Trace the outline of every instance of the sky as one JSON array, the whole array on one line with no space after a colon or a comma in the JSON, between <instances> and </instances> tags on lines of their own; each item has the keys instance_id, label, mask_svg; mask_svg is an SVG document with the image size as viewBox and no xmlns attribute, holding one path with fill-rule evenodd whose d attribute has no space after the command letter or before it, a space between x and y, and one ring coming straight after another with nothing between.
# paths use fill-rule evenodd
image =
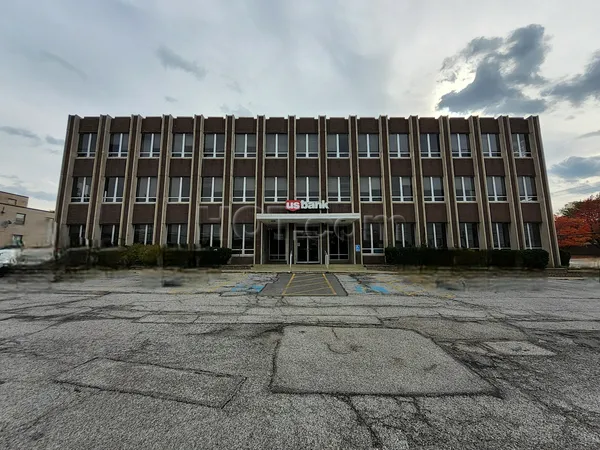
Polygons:
<instances>
[{"instance_id":1,"label":"sky","mask_svg":"<svg viewBox=\"0 0 600 450\"><path fill-rule=\"evenodd\" d=\"M39 0L35 2L3 1L0 25L0 189L30 196L30 207L54 210L68 115L171 115L302 116L458 116L539 115L555 213L567 202L600 192L600 2L594 0L546 1L432 0L408 1L388 0L220 0Z\"/></svg>"}]
</instances>

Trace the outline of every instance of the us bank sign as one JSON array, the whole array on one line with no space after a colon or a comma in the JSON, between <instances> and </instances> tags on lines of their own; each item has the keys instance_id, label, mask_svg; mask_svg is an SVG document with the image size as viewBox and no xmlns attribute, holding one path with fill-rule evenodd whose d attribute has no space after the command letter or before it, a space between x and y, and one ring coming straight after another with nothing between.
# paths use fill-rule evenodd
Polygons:
<instances>
[{"instance_id":1,"label":"us bank sign","mask_svg":"<svg viewBox=\"0 0 600 450\"><path fill-rule=\"evenodd\" d=\"M300 210L328 210L328 202L323 200L319 201L293 200L287 200L285 206L286 210L293 212Z\"/></svg>"}]
</instances>

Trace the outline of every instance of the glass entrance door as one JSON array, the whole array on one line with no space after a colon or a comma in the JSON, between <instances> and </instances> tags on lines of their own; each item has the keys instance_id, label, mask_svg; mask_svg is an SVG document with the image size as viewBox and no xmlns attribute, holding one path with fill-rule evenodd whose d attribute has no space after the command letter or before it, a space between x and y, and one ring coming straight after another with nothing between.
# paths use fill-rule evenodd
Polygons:
<instances>
[{"instance_id":1,"label":"glass entrance door","mask_svg":"<svg viewBox=\"0 0 600 450\"><path fill-rule=\"evenodd\" d=\"M347 261L349 258L349 244L348 240L349 228L348 226L339 226L335 227L330 225L328 227L329 251L330 261Z\"/></svg>"},{"instance_id":2,"label":"glass entrance door","mask_svg":"<svg viewBox=\"0 0 600 450\"><path fill-rule=\"evenodd\" d=\"M320 263L319 242L319 227L307 227L309 228L296 230L296 263Z\"/></svg>"}]
</instances>

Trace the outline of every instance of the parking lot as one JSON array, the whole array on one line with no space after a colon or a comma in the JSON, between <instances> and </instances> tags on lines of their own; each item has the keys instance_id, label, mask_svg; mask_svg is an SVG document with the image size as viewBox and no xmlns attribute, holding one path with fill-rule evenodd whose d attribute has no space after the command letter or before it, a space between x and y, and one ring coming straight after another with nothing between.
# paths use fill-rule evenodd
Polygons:
<instances>
[{"instance_id":1,"label":"parking lot","mask_svg":"<svg viewBox=\"0 0 600 450\"><path fill-rule=\"evenodd\" d=\"M146 270L78 273L52 281L50 277L0 278L0 448L60 448L369 449L600 448L600 284L593 278L554 279L538 276L459 276L447 274L403 275L388 273L301 274L227 273Z\"/></svg>"}]
</instances>

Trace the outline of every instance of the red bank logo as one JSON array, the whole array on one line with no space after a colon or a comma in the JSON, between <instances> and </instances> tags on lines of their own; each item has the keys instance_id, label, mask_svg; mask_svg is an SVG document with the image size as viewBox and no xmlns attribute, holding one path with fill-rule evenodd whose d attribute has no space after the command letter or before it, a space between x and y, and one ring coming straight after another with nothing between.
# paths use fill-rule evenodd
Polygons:
<instances>
[{"instance_id":1,"label":"red bank logo","mask_svg":"<svg viewBox=\"0 0 600 450\"><path fill-rule=\"evenodd\" d=\"M298 200L287 200L285 206L286 210L294 212L294 211L298 211L301 207L301 202Z\"/></svg>"}]
</instances>

